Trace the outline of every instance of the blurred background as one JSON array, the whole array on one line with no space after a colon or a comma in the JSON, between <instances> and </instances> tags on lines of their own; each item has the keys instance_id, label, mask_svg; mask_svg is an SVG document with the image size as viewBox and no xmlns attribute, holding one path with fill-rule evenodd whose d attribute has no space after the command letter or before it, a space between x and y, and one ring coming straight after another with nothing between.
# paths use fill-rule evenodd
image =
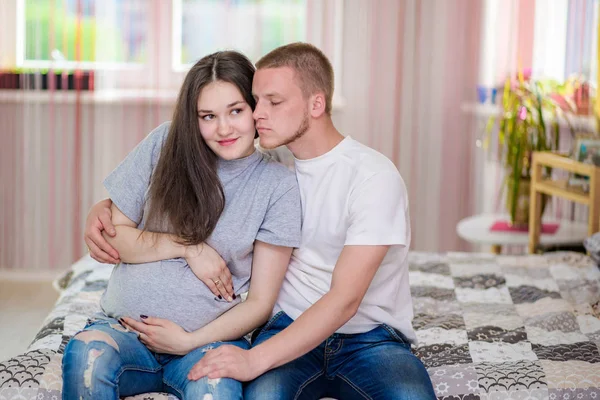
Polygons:
<instances>
[{"instance_id":1,"label":"blurred background","mask_svg":"<svg viewBox=\"0 0 600 400\"><path fill-rule=\"evenodd\" d=\"M502 212L506 207L499 194L506 169L496 149L503 144L498 135L486 138L485 127L491 117L502 115L500 99L504 88L535 81L543 95L555 99L560 135L558 147L570 150L574 132L595 132L594 101L597 78L598 0L0 0L0 276L54 276L85 254L82 229L90 205L106 196L101 181L147 133L160 123L170 119L178 88L189 66L204 55L220 49L238 49L255 61L276 46L296 41L309 41L323 50L333 63L336 75L333 120L340 131L382 152L396 164L409 188L414 250L439 251L474 249L456 234L457 223L467 216L484 212ZM545 212L563 218L585 220L587 212L554 198Z\"/></svg>"}]
</instances>

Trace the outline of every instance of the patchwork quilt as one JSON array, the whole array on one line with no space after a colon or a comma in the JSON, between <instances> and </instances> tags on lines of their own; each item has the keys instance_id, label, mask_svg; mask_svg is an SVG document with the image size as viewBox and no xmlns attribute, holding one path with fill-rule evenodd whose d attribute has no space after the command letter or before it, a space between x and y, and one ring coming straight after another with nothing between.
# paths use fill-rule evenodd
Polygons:
<instances>
[{"instance_id":1,"label":"patchwork quilt","mask_svg":"<svg viewBox=\"0 0 600 400\"><path fill-rule=\"evenodd\" d=\"M600 399L600 271L590 258L576 253L548 253L544 255L505 256L471 253L454 253L440 254L412 252L410 256L410 280L415 312L414 325L419 341L413 350L429 371L438 399L451 400ZM85 256L55 283L61 294L53 310L25 353L0 363L0 399L31 399L41 400L61 398L61 363L63 350L70 338L84 326L88 317L99 310L99 301L113 267L99 264ZM150 393L129 398L131 400L174 399L163 394Z\"/></svg>"}]
</instances>

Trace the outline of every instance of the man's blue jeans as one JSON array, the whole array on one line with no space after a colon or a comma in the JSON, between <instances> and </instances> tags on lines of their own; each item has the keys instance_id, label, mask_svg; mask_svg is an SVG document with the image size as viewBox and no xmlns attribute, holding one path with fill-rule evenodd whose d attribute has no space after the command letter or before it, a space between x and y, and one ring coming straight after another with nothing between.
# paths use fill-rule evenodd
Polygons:
<instances>
[{"instance_id":1,"label":"man's blue jeans","mask_svg":"<svg viewBox=\"0 0 600 400\"><path fill-rule=\"evenodd\" d=\"M411 353L408 341L401 333L386 325L382 325L368 332L359 334L334 334L316 348L302 357L280 367L267 372L246 385L243 396L247 400L293 400L297 399L316 400L327 396L343 400L366 399L397 400L435 400L436 398L429 375L420 360ZM283 330L294 321L281 311L265 325L253 342L254 347Z\"/></svg>"},{"instance_id":2,"label":"man's blue jeans","mask_svg":"<svg viewBox=\"0 0 600 400\"><path fill-rule=\"evenodd\" d=\"M74 337L66 346L63 358L63 399L100 399L107 400L149 392L167 392L175 395L181 399L203 399L206 394L212 395L211 399L242 399L242 386L240 382L230 379L212 379L202 378L196 381L187 380L187 375L194 364L200 360L208 349L217 347L223 344L231 344L248 350L249 345L245 339L229 342L218 342L197 349L183 356L154 353L138 340L137 334L126 330L114 319L106 317L97 319L87 325L83 332L94 332L97 340L81 340Z\"/></svg>"}]
</instances>

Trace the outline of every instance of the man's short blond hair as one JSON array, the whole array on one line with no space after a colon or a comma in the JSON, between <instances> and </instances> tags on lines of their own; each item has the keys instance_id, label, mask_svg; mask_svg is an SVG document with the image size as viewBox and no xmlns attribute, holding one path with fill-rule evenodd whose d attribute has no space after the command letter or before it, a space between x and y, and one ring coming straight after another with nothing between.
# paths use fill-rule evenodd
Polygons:
<instances>
[{"instance_id":1,"label":"man's short blond hair","mask_svg":"<svg viewBox=\"0 0 600 400\"><path fill-rule=\"evenodd\" d=\"M296 73L299 81L298 83L305 97L309 97L317 92L321 92L325 95L326 101L326 114L331 115L334 86L334 74L332 66L330 62L323 52L311 44L298 42L282 46L273 50L260 59L256 65L257 69L288 67L292 68Z\"/></svg>"}]
</instances>

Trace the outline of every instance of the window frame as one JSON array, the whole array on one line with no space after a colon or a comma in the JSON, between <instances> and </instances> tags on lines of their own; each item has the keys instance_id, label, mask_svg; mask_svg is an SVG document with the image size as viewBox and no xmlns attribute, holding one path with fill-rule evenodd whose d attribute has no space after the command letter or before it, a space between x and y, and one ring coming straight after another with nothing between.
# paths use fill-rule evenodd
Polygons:
<instances>
[{"instance_id":1,"label":"window frame","mask_svg":"<svg viewBox=\"0 0 600 400\"><path fill-rule=\"evenodd\" d=\"M130 90L148 90L158 92L177 92L189 68L177 68L174 62L181 50L181 31L176 32L176 18L181 15L182 0L163 1L159 0L148 0L147 51L147 60L143 63L120 63L29 60L25 60L25 0L2 0L4 8L9 10L0 20L10 30L14 29L14 37L11 42L14 46L5 45L7 54L4 58L8 64L4 67L22 69L40 69L73 71L78 70L94 70L96 74L96 90L103 90L102 82L107 82L107 89ZM317 21L308 36L307 41L322 49L330 59L335 72L335 88L334 103L339 107L343 102L342 92L343 72L342 64L343 26L344 19L343 10L344 0L328 0L325 4L318 0L307 0L307 21ZM324 26L331 26L330 34L325 35L323 31ZM10 23L12 13L15 22ZM160 35L166 31L170 35ZM154 29L157 25L160 29Z\"/></svg>"},{"instance_id":2,"label":"window frame","mask_svg":"<svg viewBox=\"0 0 600 400\"><path fill-rule=\"evenodd\" d=\"M307 42L311 43L324 51L331 62L335 72L334 77L334 103L336 107L343 104L343 92L342 88L343 76L342 60L343 56L343 47L344 0L327 0L327 5L318 0L307 0L307 20L321 21L322 25L317 27L318 33L322 33L323 25L328 25L333 27L329 45L326 45L324 35L321 34L312 38L307 38ZM182 79L189 69L186 65L181 63L182 33L182 27L181 18L183 6L183 0L172 0L172 7L170 8L171 18L171 26L172 38L170 54L171 54L171 71L176 74L181 74ZM306 32L309 37L311 32ZM332 50L327 52L326 48Z\"/></svg>"}]
</instances>

